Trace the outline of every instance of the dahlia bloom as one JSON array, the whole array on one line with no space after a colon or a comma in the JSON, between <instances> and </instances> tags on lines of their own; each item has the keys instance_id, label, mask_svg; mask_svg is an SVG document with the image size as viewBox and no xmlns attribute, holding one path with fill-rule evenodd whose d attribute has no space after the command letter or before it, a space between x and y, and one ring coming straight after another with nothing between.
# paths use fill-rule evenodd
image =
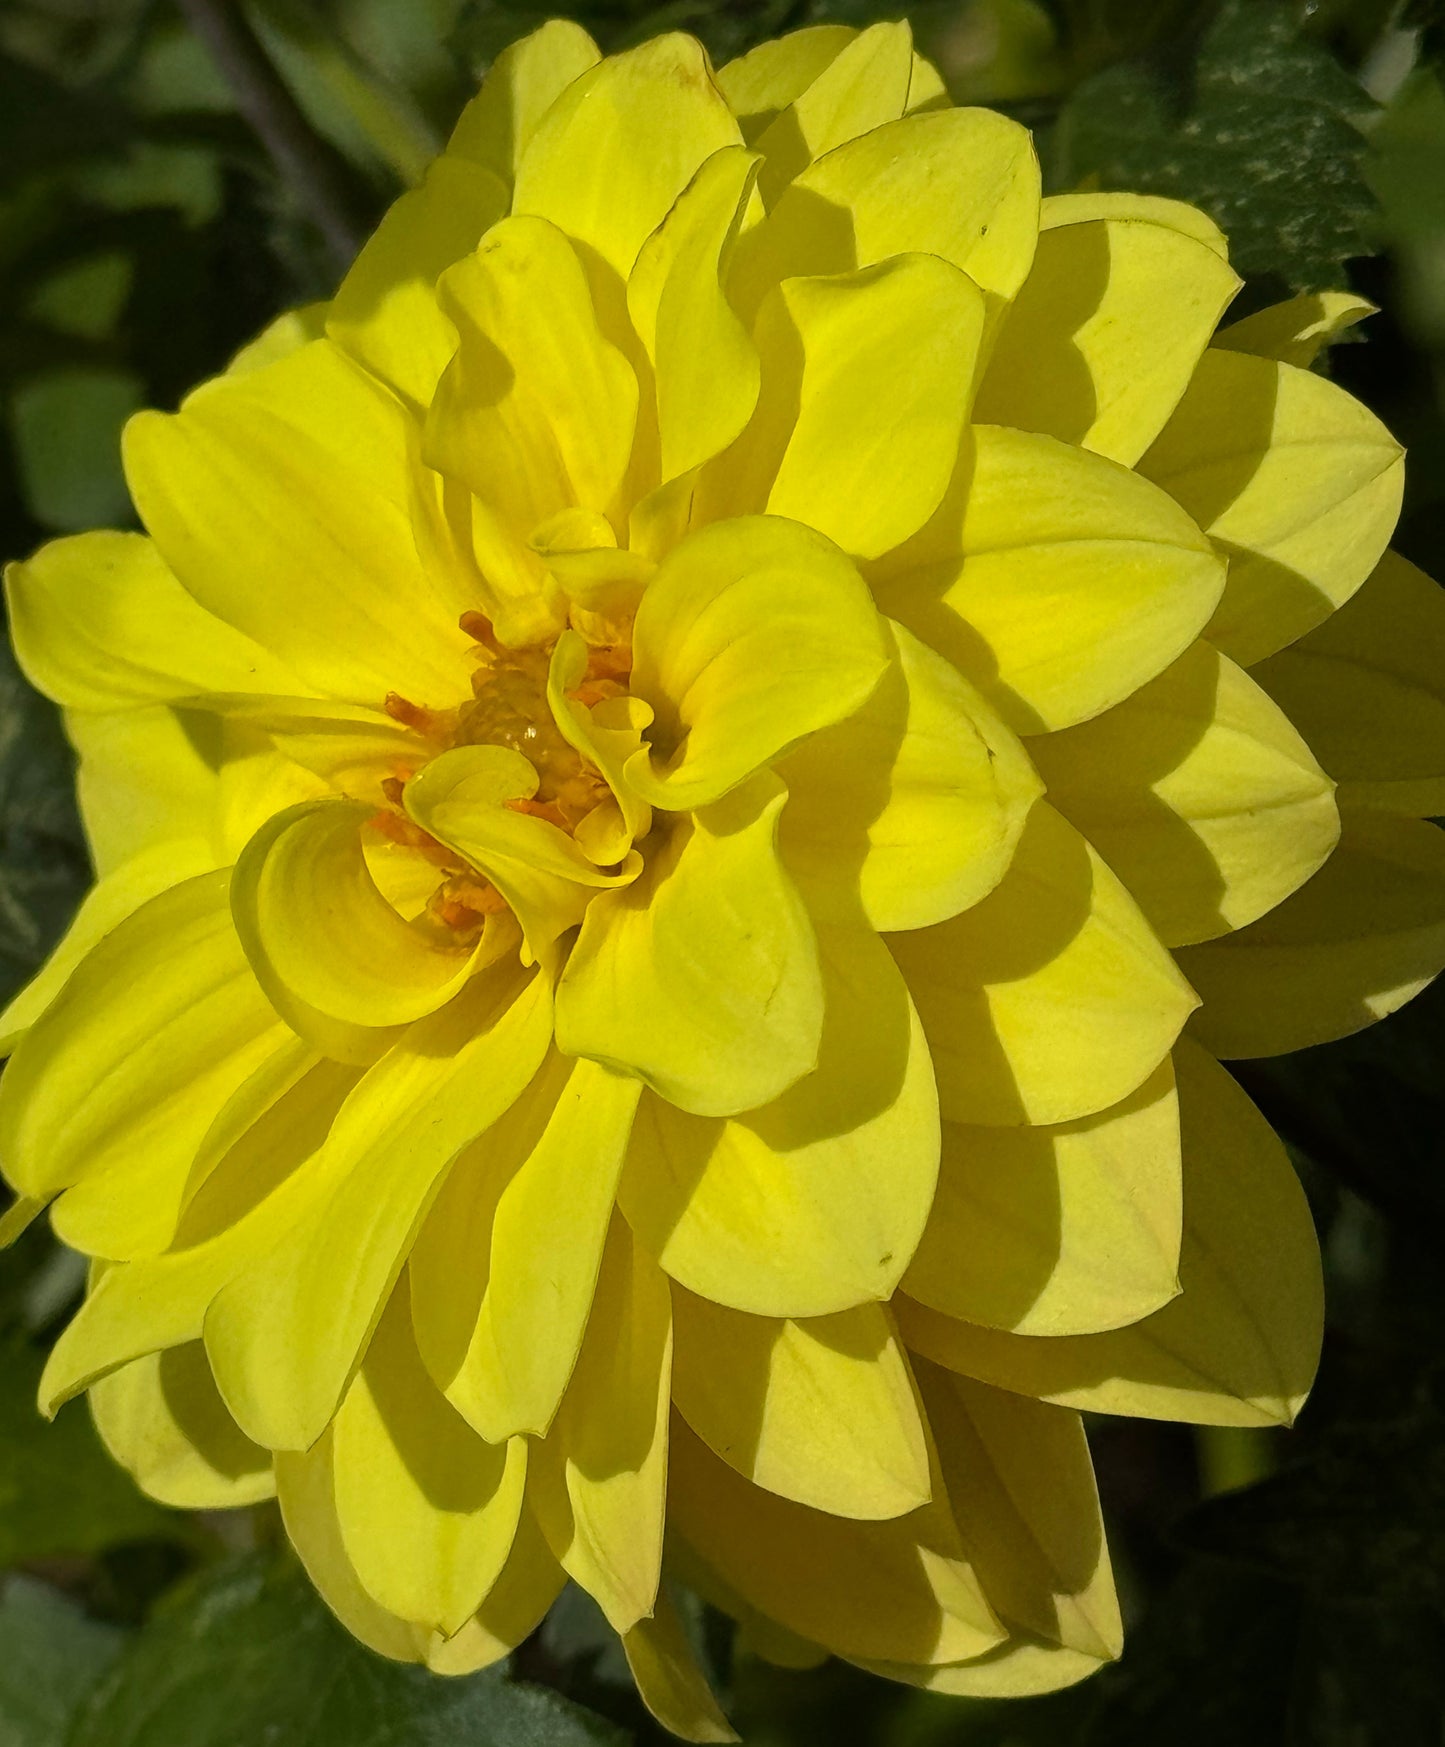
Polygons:
<instances>
[{"instance_id":1,"label":"dahlia bloom","mask_svg":"<svg viewBox=\"0 0 1445 1747\"><path fill-rule=\"evenodd\" d=\"M553 22L504 53L425 181L395 204L330 303L283 319L172 415L140 413L125 432L127 474L146 529L61 539L9 573L10 622L25 671L66 710L99 880L55 957L6 1014L0 1157L21 1201L94 1262L89 1293L48 1364L44 1410L86 1390L106 1444L156 1498L207 1509L278 1496L288 1533L329 1605L378 1652L457 1672L498 1659L535 1627L568 1576L597 1598L658 1717L691 1740L730 1739L668 1595L672 1574L736 1617L752 1647L785 1663L831 1654L938 1691L998 1695L1064 1686L1120 1652L1120 1624L1080 1410L1242 1426L1290 1421L1311 1383L1321 1332L1320 1264L1308 1209L1280 1143L1215 1058L1271 1054L1347 1033L1401 1004L1445 963L1445 795L1445 612L1434 586L1385 550L1401 499L1399 446L1310 360L1364 305L1307 296L1215 331L1238 285L1218 230L1188 206L1112 193L1042 199L1029 134L990 111L953 108L903 25L803 30L714 72L696 41L674 34L605 60L579 27Z\"/></svg>"}]
</instances>

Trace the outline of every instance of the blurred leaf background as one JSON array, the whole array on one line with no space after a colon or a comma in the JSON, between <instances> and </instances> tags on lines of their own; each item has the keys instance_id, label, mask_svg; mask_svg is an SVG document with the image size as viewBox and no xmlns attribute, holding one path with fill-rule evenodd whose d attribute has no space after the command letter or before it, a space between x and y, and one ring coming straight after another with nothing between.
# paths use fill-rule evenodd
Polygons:
<instances>
[{"instance_id":1,"label":"blurred leaf background","mask_svg":"<svg viewBox=\"0 0 1445 1747\"><path fill-rule=\"evenodd\" d=\"M1118 1420L1091 1427L1131 1635L1124 1663L1072 1693L1003 1705L931 1699L832 1665L788 1675L734 1654L723 1621L693 1622L749 1747L1195 1747L1422 1747L1445 1738L1445 996L1436 991L1365 1036L1239 1073L1289 1143L1310 1192L1326 1257L1331 1322L1318 1392L1293 1433L1207 1432ZM547 13L513 0L0 0L0 554L20 556L51 534L133 519L117 457L120 425L138 405L171 406L282 308L328 294L358 239L436 149L494 54ZM1353 285L1382 309L1323 365L1379 412L1413 452L1400 547L1421 566L1445 576L1445 0L922 0L909 16L959 101L994 103L1036 128L1049 187L1130 187L1196 201L1225 225L1246 284L1236 315L1296 289ZM79 1264L32 1228L0 1263L0 1747L561 1747L660 1740L631 1697L619 1653L586 1598L570 1593L509 1669L453 1683L383 1663L350 1642L308 1592L267 1511L186 1520L144 1500L106 1458L79 1404L46 1428L32 1406L45 1348L81 1290ZM62 929L88 878L60 722L0 655L0 999L26 980ZM609 49L678 26L698 33L719 62L778 32L824 19L863 24L900 10L876 0L584 0L573 12ZM236 31L243 51L277 73L285 111L264 140L236 95Z\"/></svg>"}]
</instances>

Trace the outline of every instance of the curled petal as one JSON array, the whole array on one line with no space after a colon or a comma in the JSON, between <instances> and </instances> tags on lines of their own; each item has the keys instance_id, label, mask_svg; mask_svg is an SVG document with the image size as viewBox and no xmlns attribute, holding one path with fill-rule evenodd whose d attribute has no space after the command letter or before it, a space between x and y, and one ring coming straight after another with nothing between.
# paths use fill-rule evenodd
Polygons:
<instances>
[{"instance_id":1,"label":"curled petal","mask_svg":"<svg viewBox=\"0 0 1445 1747\"><path fill-rule=\"evenodd\" d=\"M628 761L627 780L652 805L677 811L714 803L802 738L847 716L865 700L886 670L888 658L876 611L858 572L832 543L806 527L774 517L744 517L703 529L683 542L656 572L644 595L634 623L632 688L655 712L651 750Z\"/></svg>"}]
</instances>

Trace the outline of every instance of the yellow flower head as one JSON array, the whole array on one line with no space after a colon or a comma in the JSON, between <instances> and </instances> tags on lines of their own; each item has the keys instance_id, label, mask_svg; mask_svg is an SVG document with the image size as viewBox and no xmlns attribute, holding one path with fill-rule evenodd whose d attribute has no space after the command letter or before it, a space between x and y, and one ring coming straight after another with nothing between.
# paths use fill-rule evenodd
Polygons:
<instances>
[{"instance_id":1,"label":"yellow flower head","mask_svg":"<svg viewBox=\"0 0 1445 1747\"><path fill-rule=\"evenodd\" d=\"M646 1701L682 1735L727 1739L659 1577L675 1571L784 1662L830 1653L942 1691L1001 1694L1063 1686L1119 1652L1119 1623L1079 1409L1242 1426L1290 1420L1311 1381L1320 1333L1320 1268L1308 1211L1278 1141L1212 1055L1263 1055L1343 1034L1400 1004L1445 961L1445 745L1445 615L1433 586L1384 550L1400 503L1400 450L1372 416L1308 365L1357 302L1305 297L1215 333L1238 284L1217 229L1190 207L1115 194L1041 199L1029 134L990 111L953 108L903 25L804 30L714 72L696 41L674 34L605 60L577 26L554 22L506 52L423 183L396 203L329 305L285 318L173 415L139 414L125 433L129 482L149 532L63 539L10 573L12 627L26 672L67 710L99 881L55 958L7 1014L0 1157L23 1202L95 1262L89 1296L52 1355L43 1406L87 1390L106 1443L157 1498L208 1509L278 1495L290 1537L335 1612L378 1651L453 1672L495 1660L532 1630L570 1575L620 1631Z\"/></svg>"}]
</instances>

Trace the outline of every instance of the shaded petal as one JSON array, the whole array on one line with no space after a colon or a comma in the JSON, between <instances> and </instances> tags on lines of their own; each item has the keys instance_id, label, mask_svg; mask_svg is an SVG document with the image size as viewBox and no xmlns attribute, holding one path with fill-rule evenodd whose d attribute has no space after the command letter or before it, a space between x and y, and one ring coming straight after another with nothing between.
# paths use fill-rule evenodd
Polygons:
<instances>
[{"instance_id":1,"label":"shaded petal","mask_svg":"<svg viewBox=\"0 0 1445 1747\"><path fill-rule=\"evenodd\" d=\"M1214 342L1219 348L1270 358L1301 369L1310 369L1321 351L1341 333L1376 312L1376 306L1348 291L1304 292L1284 302L1267 307L1222 329Z\"/></svg>"},{"instance_id":2,"label":"shaded petal","mask_svg":"<svg viewBox=\"0 0 1445 1747\"><path fill-rule=\"evenodd\" d=\"M89 1402L101 1439L112 1456L149 1496L174 1508L212 1510L251 1505L275 1495L271 1453L252 1443L236 1426L220 1398L199 1340L139 1359L92 1385Z\"/></svg>"},{"instance_id":3,"label":"shaded petal","mask_svg":"<svg viewBox=\"0 0 1445 1747\"><path fill-rule=\"evenodd\" d=\"M761 508L811 526L857 556L875 558L915 532L938 507L952 472L968 414L984 325L984 296L966 275L934 256L911 252L849 274L789 278L767 295L753 333L762 361L762 386L754 419L737 443L706 470L700 482L694 519L710 519Z\"/></svg>"},{"instance_id":4,"label":"shaded petal","mask_svg":"<svg viewBox=\"0 0 1445 1747\"><path fill-rule=\"evenodd\" d=\"M827 152L903 116L908 99L913 61L912 33L906 22L879 22L868 27L847 42L758 134L754 147L766 157L759 181L760 191L770 207L796 174Z\"/></svg>"},{"instance_id":5,"label":"shaded petal","mask_svg":"<svg viewBox=\"0 0 1445 1747\"><path fill-rule=\"evenodd\" d=\"M963 1553L940 1489L935 1489L935 1501L906 1516L880 1522L851 1521L797 1504L750 1484L710 1452L680 1421L675 1419L669 1497L670 1516L681 1536L746 1602L794 1632L842 1655L937 1663L983 1653L1004 1636Z\"/></svg>"},{"instance_id":6,"label":"shaded petal","mask_svg":"<svg viewBox=\"0 0 1445 1747\"><path fill-rule=\"evenodd\" d=\"M599 869L568 834L548 821L512 809L507 802L532 798L540 781L536 768L521 754L501 745L460 746L433 759L405 785L404 804L416 823L485 874L517 915L532 957L542 957L560 935L580 921L599 889L625 887L639 875L640 856L630 852L616 874Z\"/></svg>"},{"instance_id":7,"label":"shaded petal","mask_svg":"<svg viewBox=\"0 0 1445 1747\"><path fill-rule=\"evenodd\" d=\"M1033 807L1008 873L983 902L940 926L892 936L889 943L919 1010L936 1069L942 1112L954 1122L1001 1124L1067 1122L1114 1105L1143 1083L1166 1055L1197 1000L1118 879L1081 835L1044 802Z\"/></svg>"},{"instance_id":8,"label":"shaded petal","mask_svg":"<svg viewBox=\"0 0 1445 1747\"><path fill-rule=\"evenodd\" d=\"M524 1440L495 1445L482 1442L443 1398L420 1361L410 1327L408 1297L403 1285L394 1294L330 1430L337 1522L347 1556L367 1593L386 1610L448 1636L460 1629L498 1579L512 1549L522 1509L528 1458Z\"/></svg>"},{"instance_id":9,"label":"shaded petal","mask_svg":"<svg viewBox=\"0 0 1445 1747\"><path fill-rule=\"evenodd\" d=\"M1040 203L1040 231L1099 221L1143 222L1170 229L1206 246L1223 261L1228 259L1228 242L1218 225L1200 209L1187 203L1164 197L1119 191L1099 192L1092 191L1050 195Z\"/></svg>"},{"instance_id":10,"label":"shaded petal","mask_svg":"<svg viewBox=\"0 0 1445 1747\"><path fill-rule=\"evenodd\" d=\"M901 626L885 620L883 629L893 657L888 673L853 716L808 738L777 767L790 792L780 826L780 848L814 915L841 920L861 912L879 932L927 926L963 911L988 893L1002 879L1041 783L1020 742L954 668Z\"/></svg>"},{"instance_id":11,"label":"shaded petal","mask_svg":"<svg viewBox=\"0 0 1445 1747\"><path fill-rule=\"evenodd\" d=\"M422 182L393 203L347 273L330 304L326 322L326 334L416 408L425 408L457 346L457 329L437 305L436 282L441 273L475 248L482 235L508 211L508 186L489 170L450 151L431 162Z\"/></svg>"},{"instance_id":12,"label":"shaded petal","mask_svg":"<svg viewBox=\"0 0 1445 1747\"><path fill-rule=\"evenodd\" d=\"M622 859L634 842L649 835L653 811L624 778L625 765L641 747L643 731L653 723L652 707L632 695L606 699L590 708L571 695L584 681L590 652L582 636L570 629L562 633L553 650L548 673L547 696L553 719L566 741L601 772L608 784L617 809L611 818L616 830L591 834L590 817L578 826L578 839L590 859L604 866Z\"/></svg>"},{"instance_id":13,"label":"shaded petal","mask_svg":"<svg viewBox=\"0 0 1445 1747\"><path fill-rule=\"evenodd\" d=\"M1206 1424L1259 1425L1291 1422L1308 1392L1318 1362L1323 1310L1319 1251L1307 1202L1281 1143L1236 1083L1203 1051L1185 1041L1176 1051L1184 1150L1184 1225L1178 1297L1139 1323L1113 1332L1040 1338L981 1329L899 1299L895 1308L907 1346L948 1368L1008 1390L1084 1410Z\"/></svg>"},{"instance_id":14,"label":"shaded petal","mask_svg":"<svg viewBox=\"0 0 1445 1747\"><path fill-rule=\"evenodd\" d=\"M1079 1414L922 1365L918 1381L937 1443L939 1464L959 1528L991 1602L1007 1622L1100 1661L1116 1659L1122 1649L1123 1633L1092 1463Z\"/></svg>"},{"instance_id":15,"label":"shaded petal","mask_svg":"<svg viewBox=\"0 0 1445 1747\"><path fill-rule=\"evenodd\" d=\"M425 452L428 463L462 482L524 541L547 518L575 505L605 512L622 485L632 446L639 390L631 366L601 331L582 263L568 236L543 219L513 216L492 227L473 253L446 272L438 288L442 307L461 333L457 354L442 379L426 425Z\"/></svg>"},{"instance_id":16,"label":"shaded petal","mask_svg":"<svg viewBox=\"0 0 1445 1747\"><path fill-rule=\"evenodd\" d=\"M738 119L745 139L751 144L768 126L776 114L800 98L859 33L853 27L840 24L820 24L799 29L760 44L724 65L716 74L716 82Z\"/></svg>"},{"instance_id":17,"label":"shaded petal","mask_svg":"<svg viewBox=\"0 0 1445 1747\"><path fill-rule=\"evenodd\" d=\"M723 284L741 223L753 194L758 159L737 145L719 150L704 163L665 219L643 246L627 283L629 316L653 368L661 480L675 479L724 449L746 425L757 401L760 367L753 341L724 294Z\"/></svg>"},{"instance_id":18,"label":"shaded petal","mask_svg":"<svg viewBox=\"0 0 1445 1747\"><path fill-rule=\"evenodd\" d=\"M999 1648L975 1659L936 1667L921 1667L872 1660L859 1665L886 1678L947 1695L986 1699L1001 1699L1036 1696L1065 1689L1099 1672L1100 1658L1017 1631Z\"/></svg>"},{"instance_id":19,"label":"shaded petal","mask_svg":"<svg viewBox=\"0 0 1445 1747\"><path fill-rule=\"evenodd\" d=\"M979 421L1046 433L1131 465L1150 447L1179 401L1221 315L1242 283L1212 247L1171 227L1141 219L1101 218L1043 229L1030 274L1007 313L980 392L975 416Z\"/></svg>"},{"instance_id":20,"label":"shaded petal","mask_svg":"<svg viewBox=\"0 0 1445 1747\"><path fill-rule=\"evenodd\" d=\"M458 992L472 972L477 954L437 928L404 920L377 888L363 852L361 830L373 810L347 801L324 800L285 810L258 833L239 859L232 882L232 901L241 935L259 979L285 1012L293 1000L347 1024L378 1028L407 1023L437 1009Z\"/></svg>"},{"instance_id":21,"label":"shaded petal","mask_svg":"<svg viewBox=\"0 0 1445 1747\"><path fill-rule=\"evenodd\" d=\"M748 516L702 529L683 542L659 568L644 594L633 628L632 691L655 712L651 752L628 761L627 781L654 806L683 810L715 802L805 736L848 715L866 699L887 668L887 652L872 599L853 566L825 537L792 521Z\"/></svg>"},{"instance_id":22,"label":"shaded petal","mask_svg":"<svg viewBox=\"0 0 1445 1747\"><path fill-rule=\"evenodd\" d=\"M548 1550L529 1508L524 1511L507 1565L472 1620L449 1640L432 1635L426 1644L426 1662L433 1672L446 1675L464 1674L493 1664L516 1648L537 1629L565 1583L565 1575Z\"/></svg>"},{"instance_id":23,"label":"shaded petal","mask_svg":"<svg viewBox=\"0 0 1445 1747\"><path fill-rule=\"evenodd\" d=\"M876 1519L899 1517L928 1502L930 1491L928 1447L908 1366L885 1309L869 1303L823 1318L791 1320L747 1316L673 1287L677 1339L672 1393L679 1413L714 1453L759 1487L838 1517Z\"/></svg>"},{"instance_id":24,"label":"shaded petal","mask_svg":"<svg viewBox=\"0 0 1445 1747\"><path fill-rule=\"evenodd\" d=\"M656 1608L663 1549L672 1340L671 1312L667 1280L634 1241L622 1219L612 1219L587 1329L572 1376L547 1436L533 1446L533 1508L554 1555L571 1577L594 1597L616 1632L626 1634Z\"/></svg>"},{"instance_id":25,"label":"shaded petal","mask_svg":"<svg viewBox=\"0 0 1445 1747\"><path fill-rule=\"evenodd\" d=\"M1276 1055L1355 1033L1407 1003L1445 967L1445 833L1429 822L1368 812L1346 816L1339 848L1315 877L1277 909L1238 934L1179 952L1179 962L1204 1001L1191 1029L1211 1051L1228 1059Z\"/></svg>"},{"instance_id":26,"label":"shaded petal","mask_svg":"<svg viewBox=\"0 0 1445 1747\"><path fill-rule=\"evenodd\" d=\"M73 1247L121 1258L165 1248L175 1229L195 1152L217 1112L247 1077L289 1037L255 982L230 924L225 869L188 880L147 903L93 948L18 1047L0 1086L0 1150L9 1180L24 1194L41 1197L69 1191L55 1211L56 1228Z\"/></svg>"},{"instance_id":27,"label":"shaded petal","mask_svg":"<svg viewBox=\"0 0 1445 1747\"><path fill-rule=\"evenodd\" d=\"M1054 806L1079 828L1124 882L1160 939L1170 947L1210 939L1252 922L1296 890L1323 865L1339 840L1339 823L1333 784L1291 722L1247 673L1200 641L1155 680L1099 718L1029 745Z\"/></svg>"},{"instance_id":28,"label":"shaded petal","mask_svg":"<svg viewBox=\"0 0 1445 1747\"><path fill-rule=\"evenodd\" d=\"M1445 599L1439 585L1395 553L1387 552L1370 578L1350 601L1304 638L1259 665L1253 676L1282 707L1338 784L1339 804L1429 817L1445 813Z\"/></svg>"},{"instance_id":29,"label":"shaded petal","mask_svg":"<svg viewBox=\"0 0 1445 1747\"><path fill-rule=\"evenodd\" d=\"M131 858L101 878L86 896L75 918L41 970L16 994L0 1014L0 1054L9 1054L23 1035L53 1003L70 976L92 949L108 934L152 898L195 875L211 871L217 858L204 843L161 843Z\"/></svg>"},{"instance_id":30,"label":"shaded petal","mask_svg":"<svg viewBox=\"0 0 1445 1747\"><path fill-rule=\"evenodd\" d=\"M134 533L98 531L52 541L28 560L5 567L5 588L11 634L19 661L31 683L61 704L75 710L102 711L213 694L304 690L294 674L257 643L205 610L182 588L149 539Z\"/></svg>"},{"instance_id":31,"label":"shaded petal","mask_svg":"<svg viewBox=\"0 0 1445 1747\"><path fill-rule=\"evenodd\" d=\"M322 694L373 703L393 689L435 703L451 703L465 690L465 640L457 628L457 615L471 605L460 573L421 565L411 533L410 480L418 436L400 402L329 341L320 339L267 367L207 384L188 398L179 414L139 413L126 425L123 448L130 489L163 557L200 604L273 652Z\"/></svg>"},{"instance_id":32,"label":"shaded petal","mask_svg":"<svg viewBox=\"0 0 1445 1747\"><path fill-rule=\"evenodd\" d=\"M817 1065L824 999L814 936L804 905L778 859L775 834L786 792L776 778L765 773L674 828L633 884L593 899L557 988L557 1046L568 1054L586 1056L642 1079L672 1103L700 1115L723 1115L754 1108L775 1097Z\"/></svg>"},{"instance_id":33,"label":"shaded petal","mask_svg":"<svg viewBox=\"0 0 1445 1747\"><path fill-rule=\"evenodd\" d=\"M234 858L224 853L222 777L226 748L226 729L216 718L161 705L101 713L66 711L66 732L78 752L77 797L93 864L101 878L160 848L174 852L178 863L202 859L191 871L207 871Z\"/></svg>"},{"instance_id":34,"label":"shaded petal","mask_svg":"<svg viewBox=\"0 0 1445 1747\"><path fill-rule=\"evenodd\" d=\"M729 1743L741 1740L728 1723L689 1644L680 1616L666 1592L659 1595L655 1613L649 1618L641 1619L623 1637L623 1648L640 1697L652 1716L670 1733L686 1741L700 1743Z\"/></svg>"},{"instance_id":35,"label":"shaded petal","mask_svg":"<svg viewBox=\"0 0 1445 1747\"><path fill-rule=\"evenodd\" d=\"M550 1007L545 981L499 967L480 976L446 1008L412 1026L350 1094L331 1128L323 1159L331 1190L293 1225L279 1245L221 1289L205 1318L205 1339L217 1380L236 1419L257 1441L277 1450L309 1449L336 1409L448 1167L460 1152L514 1102L534 1073L548 1042ZM345 1292L337 1291L336 1257L344 1258Z\"/></svg>"},{"instance_id":36,"label":"shaded petal","mask_svg":"<svg viewBox=\"0 0 1445 1747\"><path fill-rule=\"evenodd\" d=\"M1402 450L1375 416L1338 386L1309 371L1231 351L1208 350L1173 418L1140 464L1140 472L1167 489L1230 558L1227 587L1207 634L1224 653L1246 666L1278 650L1321 622L1363 583L1386 547L1398 515L1403 481Z\"/></svg>"},{"instance_id":37,"label":"shaded petal","mask_svg":"<svg viewBox=\"0 0 1445 1747\"><path fill-rule=\"evenodd\" d=\"M655 230L702 163L718 149L741 142L737 124L713 82L705 53L697 40L673 32L611 57L578 77L538 125L518 164L513 211L541 216L596 253L625 279L647 237Z\"/></svg>"},{"instance_id":38,"label":"shaded petal","mask_svg":"<svg viewBox=\"0 0 1445 1747\"><path fill-rule=\"evenodd\" d=\"M333 1118L358 1075L329 1062L318 1065L270 1109L214 1169L187 1206L171 1253L105 1268L52 1349L41 1383L40 1405L48 1415L95 1380L145 1355L200 1340L204 1313L214 1297L241 1269L268 1251L328 1184L317 1162Z\"/></svg>"},{"instance_id":39,"label":"shaded petal","mask_svg":"<svg viewBox=\"0 0 1445 1747\"><path fill-rule=\"evenodd\" d=\"M1225 568L1195 524L1163 493L1127 469L1051 438L990 426L975 426L960 454L958 468L937 515L914 539L871 569L879 604L957 666L1016 732L1027 734L1067 727L1117 703L1169 666L1201 632L1220 598Z\"/></svg>"},{"instance_id":40,"label":"shaded petal","mask_svg":"<svg viewBox=\"0 0 1445 1747\"><path fill-rule=\"evenodd\" d=\"M1179 1117L1172 1067L1167 1060L1124 1102L1073 1123L1005 1128L944 1123L940 1180L927 1227L902 1285L909 1296L932 1309L979 1325L1029 1335L1063 1335L1101 1331L1136 1322L1177 1295L1182 1213Z\"/></svg>"},{"instance_id":41,"label":"shaded petal","mask_svg":"<svg viewBox=\"0 0 1445 1747\"><path fill-rule=\"evenodd\" d=\"M1015 295L1028 273L1037 237L1040 169L1027 130L991 111L974 108L915 114L880 126L824 155L799 174L764 221L740 241L730 291L746 320L752 318L770 287L798 274L843 273L913 251L938 256L963 270L999 306Z\"/></svg>"},{"instance_id":42,"label":"shaded petal","mask_svg":"<svg viewBox=\"0 0 1445 1747\"><path fill-rule=\"evenodd\" d=\"M890 1295L918 1243L934 1193L938 1164L937 1104L928 1052L903 980L872 931L823 928L818 936L824 993L824 1019L816 1070L771 1104L729 1122L701 1122L652 1097L644 1100L618 1196L631 1227L673 1277L699 1296L761 1316L821 1316Z\"/></svg>"},{"instance_id":43,"label":"shaded petal","mask_svg":"<svg viewBox=\"0 0 1445 1747\"><path fill-rule=\"evenodd\" d=\"M413 1317L424 1362L449 1400L480 1435L497 1442L516 1433L546 1434L576 1363L591 1311L620 1169L641 1088L590 1062L569 1062L553 1054L504 1120L458 1166L417 1239L411 1266Z\"/></svg>"},{"instance_id":44,"label":"shaded petal","mask_svg":"<svg viewBox=\"0 0 1445 1747\"><path fill-rule=\"evenodd\" d=\"M493 61L478 95L465 107L448 142L447 154L481 163L510 187L519 159L544 116L568 86L601 59L596 45L583 27L568 19L552 19L502 50Z\"/></svg>"}]
</instances>

